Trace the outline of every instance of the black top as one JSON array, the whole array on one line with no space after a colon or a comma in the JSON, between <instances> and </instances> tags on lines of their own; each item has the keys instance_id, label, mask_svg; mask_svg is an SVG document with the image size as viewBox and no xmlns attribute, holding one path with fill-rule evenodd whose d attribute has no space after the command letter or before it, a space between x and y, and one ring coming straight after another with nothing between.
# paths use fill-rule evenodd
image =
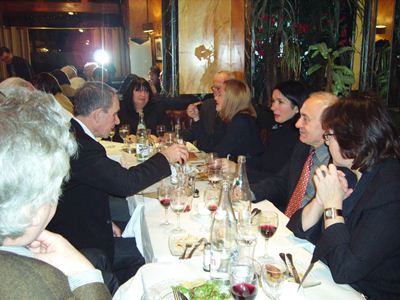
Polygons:
<instances>
[{"instance_id":1,"label":"black top","mask_svg":"<svg viewBox=\"0 0 400 300\"><path fill-rule=\"evenodd\" d=\"M244 155L247 157L247 161L250 162L260 156L263 151L263 146L260 139L258 127L257 127L255 118L245 113L237 113L229 123L224 123L219 117L215 120L213 133L211 135L207 133L201 122L194 122L192 125L194 135L199 142L204 145L203 150L207 152L217 152L220 157L226 157L229 153L233 159L236 160L238 155Z\"/></svg>"},{"instance_id":2,"label":"black top","mask_svg":"<svg viewBox=\"0 0 400 300\"><path fill-rule=\"evenodd\" d=\"M30 81L32 77L32 71L30 66L27 60L17 56L13 56L13 57L10 64L7 64L7 71L9 76L12 77L19 77L24 79L28 81Z\"/></svg>"},{"instance_id":3,"label":"black top","mask_svg":"<svg viewBox=\"0 0 400 300\"><path fill-rule=\"evenodd\" d=\"M155 134L157 125L166 125L167 130L171 130L169 122L166 113L167 110L184 110L191 103L198 101L198 99L194 96L187 96L175 97L173 98L160 95L155 95L149 101L144 108L144 120L147 129L151 129L152 134ZM136 131L139 120L139 114L135 110L132 104L123 102L122 100L120 112L119 111L120 124L129 124L131 128L131 133L136 135ZM122 141L118 134L118 127L117 125L115 140L118 141Z\"/></svg>"},{"instance_id":4,"label":"black top","mask_svg":"<svg viewBox=\"0 0 400 300\"><path fill-rule=\"evenodd\" d=\"M294 126L298 119L297 113L293 118L281 124L275 123L268 131L268 138L264 148L264 152L261 159L261 163L258 164L248 165L247 171L248 177L250 182L256 182L270 175L276 175L289 159L299 138L299 130Z\"/></svg>"},{"instance_id":5,"label":"black top","mask_svg":"<svg viewBox=\"0 0 400 300\"><path fill-rule=\"evenodd\" d=\"M298 210L292 217L287 226L297 236L308 240L316 245L313 257L314 262L321 258L329 267L336 283L346 283L351 285L357 290L367 295L371 299L400 299L400 240L397 234L400 227L400 160L390 158L384 160L372 167L370 171L363 174L350 197L343 201L343 212L345 223L335 224L324 230L322 217L316 225L305 232L303 230L301 217L302 209Z\"/></svg>"}]
</instances>

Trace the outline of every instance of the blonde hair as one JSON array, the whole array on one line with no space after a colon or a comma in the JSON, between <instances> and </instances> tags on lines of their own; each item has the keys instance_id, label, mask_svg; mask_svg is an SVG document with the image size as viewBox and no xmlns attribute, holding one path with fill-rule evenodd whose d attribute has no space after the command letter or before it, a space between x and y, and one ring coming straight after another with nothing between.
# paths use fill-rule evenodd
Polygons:
<instances>
[{"instance_id":1,"label":"blonde hair","mask_svg":"<svg viewBox=\"0 0 400 300\"><path fill-rule=\"evenodd\" d=\"M250 89L246 83L240 80L234 79L229 79L224 82L225 98L224 104L220 114L221 119L225 122L230 122L234 116L238 113L244 113L256 118L257 114L251 102L252 95Z\"/></svg>"}]
</instances>

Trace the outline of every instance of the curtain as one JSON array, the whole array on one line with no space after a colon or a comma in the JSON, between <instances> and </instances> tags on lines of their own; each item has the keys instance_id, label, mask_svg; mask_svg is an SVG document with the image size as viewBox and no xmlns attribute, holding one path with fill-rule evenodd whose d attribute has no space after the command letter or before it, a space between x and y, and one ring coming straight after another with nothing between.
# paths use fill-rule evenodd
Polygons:
<instances>
[{"instance_id":1,"label":"curtain","mask_svg":"<svg viewBox=\"0 0 400 300\"><path fill-rule=\"evenodd\" d=\"M27 27L10 27L2 26L0 29L0 46L4 46L10 49L13 55L19 56L25 59L30 63L30 55L29 36ZM8 77L5 63L0 63L0 81Z\"/></svg>"},{"instance_id":2,"label":"curtain","mask_svg":"<svg viewBox=\"0 0 400 300\"><path fill-rule=\"evenodd\" d=\"M103 27L101 28L94 28L92 31L92 37L93 43L96 48L101 48L108 52L111 57L111 61L114 65L116 69L115 77L119 77L123 78L130 73L129 49L128 42L125 38L123 28L119 27Z\"/></svg>"}]
</instances>

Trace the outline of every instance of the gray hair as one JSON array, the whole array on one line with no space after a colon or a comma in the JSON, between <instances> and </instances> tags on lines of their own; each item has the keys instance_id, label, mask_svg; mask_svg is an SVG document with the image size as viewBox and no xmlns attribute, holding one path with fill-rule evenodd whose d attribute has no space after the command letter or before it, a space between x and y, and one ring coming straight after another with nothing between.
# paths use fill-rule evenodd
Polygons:
<instances>
[{"instance_id":1,"label":"gray hair","mask_svg":"<svg viewBox=\"0 0 400 300\"><path fill-rule=\"evenodd\" d=\"M95 110L101 108L106 112L112 105L112 97L116 94L116 90L106 84L102 82L87 82L75 93L74 110L74 116L87 116Z\"/></svg>"},{"instance_id":2,"label":"gray hair","mask_svg":"<svg viewBox=\"0 0 400 300\"><path fill-rule=\"evenodd\" d=\"M56 205L61 191L62 182L69 172L69 159L76 151L77 145L73 136L69 131L69 123L63 116L62 108L57 103L53 96L39 91L29 91L19 88L14 90L6 97L0 97L0 224L0 245L6 237L14 239L23 235L40 207L47 204Z\"/></svg>"},{"instance_id":3,"label":"gray hair","mask_svg":"<svg viewBox=\"0 0 400 300\"><path fill-rule=\"evenodd\" d=\"M20 87L25 88L29 90L33 90L34 88L32 84L24 79L19 77L10 77L0 82L0 89L5 95L9 94L12 90L11 89Z\"/></svg>"}]
</instances>

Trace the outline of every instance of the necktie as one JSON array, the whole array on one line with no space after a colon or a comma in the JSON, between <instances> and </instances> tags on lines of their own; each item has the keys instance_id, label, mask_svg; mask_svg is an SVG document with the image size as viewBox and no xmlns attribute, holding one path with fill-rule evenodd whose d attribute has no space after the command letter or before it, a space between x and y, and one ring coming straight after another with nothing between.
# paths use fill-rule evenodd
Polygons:
<instances>
[{"instance_id":1,"label":"necktie","mask_svg":"<svg viewBox=\"0 0 400 300\"><path fill-rule=\"evenodd\" d=\"M299 180L292 195L290 199L287 207L284 214L290 218L299 208L302 202L310 176L310 171L312 164L313 158L315 154L315 149L313 149L309 154L307 159L304 164Z\"/></svg>"}]
</instances>

